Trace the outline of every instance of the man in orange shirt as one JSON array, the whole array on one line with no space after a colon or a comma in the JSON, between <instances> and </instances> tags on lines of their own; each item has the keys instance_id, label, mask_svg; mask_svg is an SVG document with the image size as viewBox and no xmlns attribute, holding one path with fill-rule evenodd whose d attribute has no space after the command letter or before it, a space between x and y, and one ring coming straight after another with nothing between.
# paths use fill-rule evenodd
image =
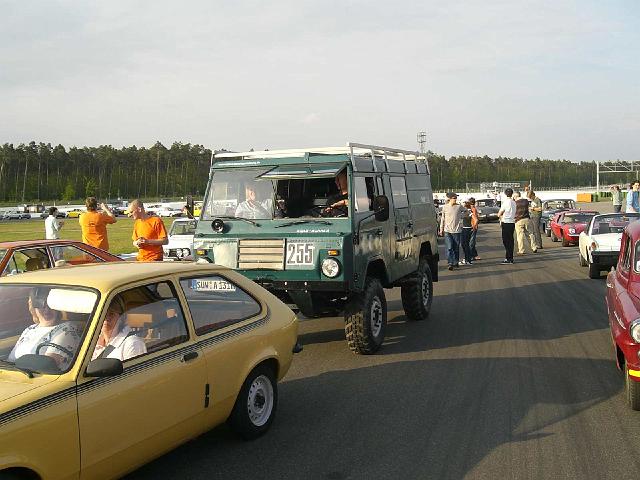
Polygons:
<instances>
[{"instance_id":1,"label":"man in orange shirt","mask_svg":"<svg viewBox=\"0 0 640 480\"><path fill-rule=\"evenodd\" d=\"M102 212L97 212L97 201L95 197L88 197L85 202L87 212L83 213L79 216L79 222L82 234L82 242L104 250L109 250L109 245L107 235L106 225L116 223L116 219L114 213L108 208L106 204L102 203L100 205Z\"/></svg>"},{"instance_id":2,"label":"man in orange shirt","mask_svg":"<svg viewBox=\"0 0 640 480\"><path fill-rule=\"evenodd\" d=\"M130 203L129 209L135 221L132 235L133 245L139 249L137 257L137 261L162 261L163 257L163 251L162 246L168 243L167 233L164 224L160 217L148 215L144 209L143 203L138 198Z\"/></svg>"}]
</instances>

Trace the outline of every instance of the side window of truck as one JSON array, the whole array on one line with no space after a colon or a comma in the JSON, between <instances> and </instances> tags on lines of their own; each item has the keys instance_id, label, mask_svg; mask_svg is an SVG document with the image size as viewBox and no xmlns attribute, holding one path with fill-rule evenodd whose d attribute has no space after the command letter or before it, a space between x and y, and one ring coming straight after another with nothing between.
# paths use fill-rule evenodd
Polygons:
<instances>
[{"instance_id":1,"label":"side window of truck","mask_svg":"<svg viewBox=\"0 0 640 480\"><path fill-rule=\"evenodd\" d=\"M366 177L356 176L354 177L355 205L356 211L361 212L372 211L373 207L373 201L375 189L374 178L370 176Z\"/></svg>"},{"instance_id":2,"label":"side window of truck","mask_svg":"<svg viewBox=\"0 0 640 480\"><path fill-rule=\"evenodd\" d=\"M404 177L390 177L393 200L394 208L398 209L408 207L408 202L406 186Z\"/></svg>"}]
</instances>

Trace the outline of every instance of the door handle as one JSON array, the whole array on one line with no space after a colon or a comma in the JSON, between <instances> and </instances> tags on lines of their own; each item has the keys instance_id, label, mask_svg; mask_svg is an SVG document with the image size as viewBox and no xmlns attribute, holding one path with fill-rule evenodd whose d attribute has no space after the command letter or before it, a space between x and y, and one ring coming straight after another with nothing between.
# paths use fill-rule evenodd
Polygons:
<instances>
[{"instance_id":1,"label":"door handle","mask_svg":"<svg viewBox=\"0 0 640 480\"><path fill-rule=\"evenodd\" d=\"M194 351L187 353L183 356L181 361L184 362L188 362L197 358L198 357L198 353L197 351Z\"/></svg>"}]
</instances>

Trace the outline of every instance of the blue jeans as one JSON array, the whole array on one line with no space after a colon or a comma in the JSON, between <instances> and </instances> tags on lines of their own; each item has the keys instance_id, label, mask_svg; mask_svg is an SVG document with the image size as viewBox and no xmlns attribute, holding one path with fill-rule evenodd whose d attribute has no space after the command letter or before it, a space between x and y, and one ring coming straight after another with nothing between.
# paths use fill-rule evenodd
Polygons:
<instances>
[{"instance_id":1,"label":"blue jeans","mask_svg":"<svg viewBox=\"0 0 640 480\"><path fill-rule=\"evenodd\" d=\"M470 235L469 244L470 251L472 259L479 256L476 248L476 239L478 230L476 229L472 229L472 231Z\"/></svg>"},{"instance_id":2,"label":"blue jeans","mask_svg":"<svg viewBox=\"0 0 640 480\"><path fill-rule=\"evenodd\" d=\"M458 265L459 259L459 249L461 241L461 233L451 233L445 232L445 243L447 250L448 265Z\"/></svg>"}]
</instances>

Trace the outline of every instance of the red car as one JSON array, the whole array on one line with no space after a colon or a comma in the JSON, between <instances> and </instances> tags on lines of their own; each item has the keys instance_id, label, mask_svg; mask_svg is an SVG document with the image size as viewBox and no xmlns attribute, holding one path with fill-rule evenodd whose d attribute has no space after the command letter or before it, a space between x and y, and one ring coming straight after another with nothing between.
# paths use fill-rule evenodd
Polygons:
<instances>
[{"instance_id":1,"label":"red car","mask_svg":"<svg viewBox=\"0 0 640 480\"><path fill-rule=\"evenodd\" d=\"M12 275L34 270L59 266L101 262L122 261L120 258L105 251L88 245L78 241L60 240L31 240L29 241L0 242L0 276Z\"/></svg>"},{"instance_id":2,"label":"red car","mask_svg":"<svg viewBox=\"0 0 640 480\"><path fill-rule=\"evenodd\" d=\"M629 223L622 236L621 247L616 268L608 274L606 284L607 288L606 299L610 328L617 366L624 371L626 398L632 410L640 410L640 261L640 221Z\"/></svg>"},{"instance_id":3,"label":"red car","mask_svg":"<svg viewBox=\"0 0 640 480\"><path fill-rule=\"evenodd\" d=\"M593 216L600 213L596 211L574 210L569 210L556 213L553 217L550 224L551 238L552 242L562 241L562 246L568 246L571 244L578 244L580 232L584 231Z\"/></svg>"}]
</instances>

